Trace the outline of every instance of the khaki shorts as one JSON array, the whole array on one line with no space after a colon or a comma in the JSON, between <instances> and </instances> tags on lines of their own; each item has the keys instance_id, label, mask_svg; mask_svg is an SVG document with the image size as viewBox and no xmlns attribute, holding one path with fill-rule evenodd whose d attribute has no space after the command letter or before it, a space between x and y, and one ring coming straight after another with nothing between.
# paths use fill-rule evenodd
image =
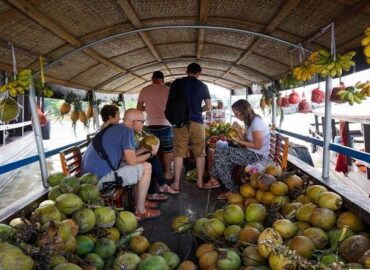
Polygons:
<instances>
[{"instance_id":1,"label":"khaki shorts","mask_svg":"<svg viewBox=\"0 0 370 270\"><path fill-rule=\"evenodd\" d=\"M174 157L186 157L188 149L189 142L191 142L192 148L193 153L195 157L205 157L205 130L204 125L196 122L191 122L190 124L185 126L181 128L173 128L174 134Z\"/></svg>"},{"instance_id":2,"label":"khaki shorts","mask_svg":"<svg viewBox=\"0 0 370 270\"><path fill-rule=\"evenodd\" d=\"M134 185L137 184L142 177L143 175L143 166L140 164L132 166L130 165L124 164L124 165L120 167L117 171L118 175L122 177L123 182L122 186ZM115 181L114 171L112 171L106 175L99 180L98 185L98 189L101 190L103 189L103 183L106 182Z\"/></svg>"}]
</instances>

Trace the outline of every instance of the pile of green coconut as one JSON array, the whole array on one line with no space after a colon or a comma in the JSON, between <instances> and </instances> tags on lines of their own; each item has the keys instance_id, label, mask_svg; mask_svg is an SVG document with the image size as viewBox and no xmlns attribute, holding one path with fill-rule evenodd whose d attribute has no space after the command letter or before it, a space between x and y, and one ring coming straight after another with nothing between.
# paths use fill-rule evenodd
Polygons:
<instances>
[{"instance_id":1,"label":"pile of green coconut","mask_svg":"<svg viewBox=\"0 0 370 270\"><path fill-rule=\"evenodd\" d=\"M176 269L193 269L191 268L182 268L194 264L186 260L181 266L178 255L171 251L165 243L161 242L151 243L142 235L143 229L138 227L137 217L131 212L105 206L97 187L97 177L92 174L86 174L78 178L60 173L49 175L48 182L51 188L48 194L48 198L37 205L30 216L13 218L8 224L0 224L0 270L21 270L42 269L65 270L93 269L100 270L106 269L123 270L144 270L155 269L159 270Z\"/></svg>"}]
</instances>

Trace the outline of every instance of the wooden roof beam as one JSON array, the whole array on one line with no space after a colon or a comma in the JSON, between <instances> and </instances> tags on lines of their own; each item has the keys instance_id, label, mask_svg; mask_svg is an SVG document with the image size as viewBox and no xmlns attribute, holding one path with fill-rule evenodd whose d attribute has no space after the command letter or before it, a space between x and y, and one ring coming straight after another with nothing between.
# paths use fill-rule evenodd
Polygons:
<instances>
[{"instance_id":1,"label":"wooden roof beam","mask_svg":"<svg viewBox=\"0 0 370 270\"><path fill-rule=\"evenodd\" d=\"M358 14L360 12L366 9L370 9L370 1L368 0L361 0L354 5L347 11L343 13L338 15L333 21L335 28L347 22L348 19L352 18L352 15ZM322 31L323 27L318 32L310 36L303 41L301 42L303 46L306 46L316 39L320 36L322 35Z\"/></svg>"},{"instance_id":2,"label":"wooden roof beam","mask_svg":"<svg viewBox=\"0 0 370 270\"><path fill-rule=\"evenodd\" d=\"M136 28L142 28L142 25L140 21L135 12L128 1L129 0L117 0L118 4L128 17L131 22L134 26ZM153 44L150 39L148 33L144 32L140 32L139 35L142 39L143 41L149 49L154 57L158 62L162 62L162 60L154 45ZM164 64L165 67L170 74L172 74L171 73L168 67Z\"/></svg>"},{"instance_id":3,"label":"wooden roof beam","mask_svg":"<svg viewBox=\"0 0 370 270\"><path fill-rule=\"evenodd\" d=\"M49 83L53 83L69 87L71 87L79 89L87 90L87 91L91 90L91 87L67 81L62 80L49 76L45 76L46 81ZM13 72L13 66L5 63L0 62L0 70L8 71L9 72ZM23 67L17 67L20 69L25 68Z\"/></svg>"},{"instance_id":4,"label":"wooden roof beam","mask_svg":"<svg viewBox=\"0 0 370 270\"><path fill-rule=\"evenodd\" d=\"M210 0L201 0L200 5L200 24L206 24L208 20L209 1ZM197 59L200 59L202 54L203 49L203 45L205 38L205 29L200 29L199 32L198 36L197 53Z\"/></svg>"},{"instance_id":5,"label":"wooden roof beam","mask_svg":"<svg viewBox=\"0 0 370 270\"><path fill-rule=\"evenodd\" d=\"M268 24L264 30L264 34L268 34L274 31L281 22L296 8L301 1L302 0L287 0L286 2L269 24ZM235 64L239 64L243 62L253 50L257 48L261 39L256 37L254 41L245 52L235 63ZM232 68L231 66L222 76L222 77L229 73Z\"/></svg>"},{"instance_id":6,"label":"wooden roof beam","mask_svg":"<svg viewBox=\"0 0 370 270\"><path fill-rule=\"evenodd\" d=\"M5 0L8 2L19 10L26 15L62 39L66 41L72 45L76 47L81 47L82 43L70 34L61 28L51 20L44 15L40 12L30 3L24 0ZM125 69L111 62L102 56L92 49L87 49L83 52L88 55L97 61L102 63L112 68L121 72L126 72Z\"/></svg>"}]
</instances>

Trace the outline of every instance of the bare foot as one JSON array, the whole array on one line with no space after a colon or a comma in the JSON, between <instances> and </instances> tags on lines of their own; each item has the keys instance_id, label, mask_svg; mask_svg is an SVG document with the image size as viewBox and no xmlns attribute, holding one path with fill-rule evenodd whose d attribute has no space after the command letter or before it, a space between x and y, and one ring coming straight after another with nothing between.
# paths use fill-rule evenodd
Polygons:
<instances>
[{"instance_id":1,"label":"bare foot","mask_svg":"<svg viewBox=\"0 0 370 270\"><path fill-rule=\"evenodd\" d=\"M170 185L171 188L176 191L180 191L179 185L177 185L174 183Z\"/></svg>"},{"instance_id":2,"label":"bare foot","mask_svg":"<svg viewBox=\"0 0 370 270\"><path fill-rule=\"evenodd\" d=\"M164 178L167 180L172 180L174 177L175 176L171 173L164 173Z\"/></svg>"}]
</instances>

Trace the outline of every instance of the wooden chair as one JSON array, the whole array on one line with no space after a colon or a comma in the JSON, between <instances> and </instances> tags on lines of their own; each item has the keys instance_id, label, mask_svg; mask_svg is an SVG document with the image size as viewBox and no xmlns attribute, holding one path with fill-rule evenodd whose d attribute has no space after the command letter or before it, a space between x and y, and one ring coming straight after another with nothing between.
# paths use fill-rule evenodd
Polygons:
<instances>
[{"instance_id":1,"label":"wooden chair","mask_svg":"<svg viewBox=\"0 0 370 270\"><path fill-rule=\"evenodd\" d=\"M271 131L270 146L270 153L269 155L272 160L277 164L281 166L282 170L285 170L287 167L288 161L287 163L288 158L289 142L289 138L275 131Z\"/></svg>"},{"instance_id":2,"label":"wooden chair","mask_svg":"<svg viewBox=\"0 0 370 270\"><path fill-rule=\"evenodd\" d=\"M71 175L80 176L82 157L81 152L79 146L73 146L64 150L59 153L63 172L64 174Z\"/></svg>"}]
</instances>

